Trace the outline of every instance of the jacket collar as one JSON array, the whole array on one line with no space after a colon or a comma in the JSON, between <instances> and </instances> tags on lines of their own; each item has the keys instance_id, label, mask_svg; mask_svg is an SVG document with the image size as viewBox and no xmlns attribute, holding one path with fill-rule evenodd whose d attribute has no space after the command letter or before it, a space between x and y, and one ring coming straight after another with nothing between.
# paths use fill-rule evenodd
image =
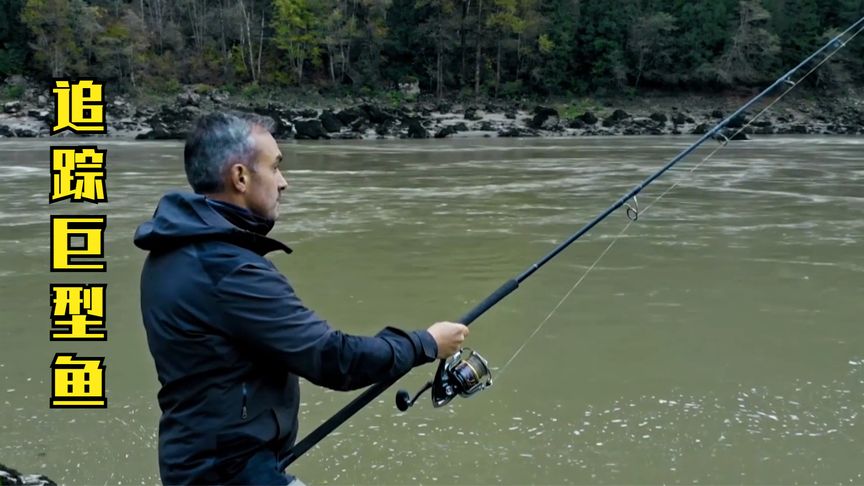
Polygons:
<instances>
[{"instance_id":1,"label":"jacket collar","mask_svg":"<svg viewBox=\"0 0 864 486\"><path fill-rule=\"evenodd\" d=\"M290 254L293 250L279 241L266 236L272 229L276 221L256 215L247 209L230 203L205 197L205 201L215 212L237 228L239 233L234 231L233 236L239 236L241 240L247 239L254 247L249 249L264 254L278 249Z\"/></svg>"},{"instance_id":2,"label":"jacket collar","mask_svg":"<svg viewBox=\"0 0 864 486\"><path fill-rule=\"evenodd\" d=\"M136 231L134 241L139 248L150 251L167 251L196 241L213 240L226 241L251 250L261 255L277 250L292 253L291 249L282 243L266 236L273 225L272 221L256 216L244 208L206 198L202 195L182 192L170 192L162 197L152 219L141 224Z\"/></svg>"}]
</instances>

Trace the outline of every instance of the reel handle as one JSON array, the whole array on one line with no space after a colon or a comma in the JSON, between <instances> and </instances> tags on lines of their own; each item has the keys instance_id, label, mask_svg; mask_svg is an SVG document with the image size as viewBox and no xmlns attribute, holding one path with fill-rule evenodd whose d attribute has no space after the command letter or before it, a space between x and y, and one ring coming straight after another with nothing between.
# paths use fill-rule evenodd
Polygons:
<instances>
[{"instance_id":1,"label":"reel handle","mask_svg":"<svg viewBox=\"0 0 864 486\"><path fill-rule=\"evenodd\" d=\"M397 408L404 413L408 408L412 407L422 394L431 388L433 385L432 381L428 381L411 399L409 392L403 389L398 390L395 399Z\"/></svg>"}]
</instances>

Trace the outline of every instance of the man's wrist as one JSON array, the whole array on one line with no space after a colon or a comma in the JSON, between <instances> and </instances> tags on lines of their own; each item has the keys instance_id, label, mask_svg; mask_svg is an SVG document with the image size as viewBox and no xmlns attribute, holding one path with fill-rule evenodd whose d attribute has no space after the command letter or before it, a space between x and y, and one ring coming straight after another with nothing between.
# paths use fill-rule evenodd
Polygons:
<instances>
[{"instance_id":1,"label":"man's wrist","mask_svg":"<svg viewBox=\"0 0 864 486\"><path fill-rule=\"evenodd\" d=\"M415 335L420 345L417 358L415 362L416 365L422 364L434 361L437 357L438 353L438 345L431 333L425 329L421 331L415 331Z\"/></svg>"}]
</instances>

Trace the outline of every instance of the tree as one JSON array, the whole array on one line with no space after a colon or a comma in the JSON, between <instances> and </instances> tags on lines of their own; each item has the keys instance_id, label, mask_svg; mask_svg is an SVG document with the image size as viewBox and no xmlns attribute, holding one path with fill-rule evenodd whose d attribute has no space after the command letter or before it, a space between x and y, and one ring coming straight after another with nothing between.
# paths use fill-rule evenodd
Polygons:
<instances>
[{"instance_id":1,"label":"tree","mask_svg":"<svg viewBox=\"0 0 864 486\"><path fill-rule=\"evenodd\" d=\"M23 72L29 51L26 41L27 35L27 30L24 24L18 21L24 5L24 0L0 0L0 80L10 75Z\"/></svg>"},{"instance_id":2,"label":"tree","mask_svg":"<svg viewBox=\"0 0 864 486\"><path fill-rule=\"evenodd\" d=\"M139 74L143 69L143 56L149 46L147 33L143 21L133 9L123 9L117 17L103 14L97 19L104 27L96 38L92 48L93 56L88 74L95 76L102 80L128 82L131 87L137 87Z\"/></svg>"},{"instance_id":3,"label":"tree","mask_svg":"<svg viewBox=\"0 0 864 486\"><path fill-rule=\"evenodd\" d=\"M578 28L574 56L578 55L582 65L579 69L589 75L589 85L595 88L616 89L625 86L628 75L628 67L625 61L626 46L628 39L629 27L638 15L637 4L627 0L610 0L606 2L586 3L581 10L582 20Z\"/></svg>"},{"instance_id":4,"label":"tree","mask_svg":"<svg viewBox=\"0 0 864 486\"><path fill-rule=\"evenodd\" d=\"M720 68L719 73L722 81L728 84L739 82L747 84L753 84L763 81L769 77L763 67L772 65L776 55L780 50L778 37L770 32L765 28L771 15L762 5L760 0L742 0L739 4L739 22L736 30L732 36L730 45L720 60Z\"/></svg>"},{"instance_id":5,"label":"tree","mask_svg":"<svg viewBox=\"0 0 864 486\"><path fill-rule=\"evenodd\" d=\"M205 38L208 21L208 15L209 11L204 0L181 0L180 4L185 11L189 26L191 29L191 35L196 54L200 56L203 53L206 40Z\"/></svg>"},{"instance_id":6,"label":"tree","mask_svg":"<svg viewBox=\"0 0 864 486\"><path fill-rule=\"evenodd\" d=\"M677 61L676 69L669 76L678 79L675 83L697 87L718 83L719 77L717 73L716 60L725 52L727 43L733 28L733 20L739 0L678 0L672 12L679 20L676 42L678 46L675 57Z\"/></svg>"},{"instance_id":7,"label":"tree","mask_svg":"<svg viewBox=\"0 0 864 486\"><path fill-rule=\"evenodd\" d=\"M241 53L248 52L248 58L245 53L241 55L248 67L253 83L257 83L261 76L261 62L264 40L265 17L263 7L260 13L260 24L255 22L254 11L255 1L250 1L248 6L243 0L237 0L242 19L241 28ZM280 13L290 19L293 11L299 12L307 22L311 22L311 16L306 15L305 1L275 0L275 4L277 8L277 18L273 21L278 25L278 17ZM294 67L297 71L297 83L302 82L302 70L305 57L298 60L290 52L295 64L299 61L299 67ZM289 35L285 36L284 32L287 27L282 23L283 35L275 39L278 46L280 40L287 41L289 46L293 45ZM289 47L289 51L298 53L296 44L294 47ZM256 25L257 29L253 34L252 25ZM301 34L295 40L300 39L305 34ZM277 26L277 37L280 29Z\"/></svg>"},{"instance_id":8,"label":"tree","mask_svg":"<svg viewBox=\"0 0 864 486\"><path fill-rule=\"evenodd\" d=\"M89 7L81 0L27 0L21 16L22 20L32 33L35 40L31 45L36 62L49 72L51 77L72 76L86 73L86 62L82 42L77 32L79 26L83 24L84 20L95 16L95 7Z\"/></svg>"},{"instance_id":9,"label":"tree","mask_svg":"<svg viewBox=\"0 0 864 486\"><path fill-rule=\"evenodd\" d=\"M167 23L170 11L170 5L161 0L147 0L147 11L144 10L145 0L140 0L141 9L143 18L147 21L148 13L150 17L150 23L154 29L158 47L158 52L162 54L164 46L165 28Z\"/></svg>"},{"instance_id":10,"label":"tree","mask_svg":"<svg viewBox=\"0 0 864 486\"><path fill-rule=\"evenodd\" d=\"M492 11L487 20L487 25L493 33L496 40L496 58L495 65L496 67L494 89L494 97L498 97L502 73L503 51L508 40L515 34L521 35L524 31L526 26L526 20L519 16L517 0L492 0Z\"/></svg>"},{"instance_id":11,"label":"tree","mask_svg":"<svg viewBox=\"0 0 864 486\"><path fill-rule=\"evenodd\" d=\"M138 86L171 93L184 83L231 84L241 82L305 85L312 81L334 86L345 84L386 90L400 82L418 80L422 89L443 96L451 88L482 94L484 87L496 96L584 94L629 87L716 89L738 83L762 84L774 73L795 64L827 38L864 15L864 0L516 0L0 0L0 80L12 74L30 74L39 77L92 75L121 84L118 88ZM864 44L858 38L809 79L840 88L864 82Z\"/></svg>"},{"instance_id":12,"label":"tree","mask_svg":"<svg viewBox=\"0 0 864 486\"><path fill-rule=\"evenodd\" d=\"M773 33L777 34L780 42L780 50L778 60L782 67L792 67L813 50L813 46L818 42L822 32L817 2L816 0L797 0L793 2L786 1L766 3L765 7L771 14L769 27Z\"/></svg>"},{"instance_id":13,"label":"tree","mask_svg":"<svg viewBox=\"0 0 864 486\"><path fill-rule=\"evenodd\" d=\"M354 42L363 47L357 51L357 59L354 64L356 76L363 85L370 86L378 86L382 80L382 66L386 64L383 52L389 32L388 30L387 13L391 5L391 0L355 0L357 7L357 36Z\"/></svg>"},{"instance_id":14,"label":"tree","mask_svg":"<svg viewBox=\"0 0 864 486\"><path fill-rule=\"evenodd\" d=\"M317 29L319 20L314 17L308 0L274 0L276 11L272 25L275 30L274 41L276 47L285 52L294 71L297 84L303 84L304 63L308 60L316 59L319 54L319 33Z\"/></svg>"},{"instance_id":15,"label":"tree","mask_svg":"<svg viewBox=\"0 0 864 486\"><path fill-rule=\"evenodd\" d=\"M474 79L475 83L474 88L474 95L479 97L481 74L481 65L482 59L481 46L483 39L483 0L477 0L477 29L475 43L475 72Z\"/></svg>"},{"instance_id":16,"label":"tree","mask_svg":"<svg viewBox=\"0 0 864 486\"><path fill-rule=\"evenodd\" d=\"M571 0L550 0L538 4L539 16L543 21L540 27L543 37L538 33L536 38L537 42L525 56L536 55L531 61L538 67L531 72L532 83L537 87L547 92L553 92L565 88L570 88L574 85L571 74L577 71L576 67L581 58L580 51L576 49L577 27L583 24L582 10L579 3Z\"/></svg>"},{"instance_id":17,"label":"tree","mask_svg":"<svg viewBox=\"0 0 864 486\"><path fill-rule=\"evenodd\" d=\"M327 51L329 73L333 84L344 82L350 67L351 46L354 38L358 33L355 9L350 0L326 0L322 0L319 5L319 9L321 20L322 41Z\"/></svg>"},{"instance_id":18,"label":"tree","mask_svg":"<svg viewBox=\"0 0 864 486\"><path fill-rule=\"evenodd\" d=\"M434 47L434 66L425 66L435 88L436 97L443 97L446 73L445 68L447 54L452 50L454 44L455 18L454 14L458 8L454 0L417 0L414 8L421 12L423 19L419 27L422 34Z\"/></svg>"},{"instance_id":19,"label":"tree","mask_svg":"<svg viewBox=\"0 0 864 486\"><path fill-rule=\"evenodd\" d=\"M864 45L860 42L861 34L855 40L846 44L846 47L834 56L832 61L825 64L813 76L820 85L833 87L854 86L860 86L864 78ZM864 16L864 0L834 0L827 3L823 1L817 2L823 4L818 7L823 33L813 44L824 43L840 34L850 25Z\"/></svg>"},{"instance_id":20,"label":"tree","mask_svg":"<svg viewBox=\"0 0 864 486\"><path fill-rule=\"evenodd\" d=\"M638 87L644 74L651 81L662 81L666 74L672 70L673 44L673 34L676 27L676 18L669 13L659 12L638 18L630 28L628 49L636 58L635 67L636 71L634 87Z\"/></svg>"},{"instance_id":21,"label":"tree","mask_svg":"<svg viewBox=\"0 0 864 486\"><path fill-rule=\"evenodd\" d=\"M468 23L467 21L471 6L471 0L459 0L459 4L461 13L460 16L458 34L459 32L459 46L460 66L458 76L458 82L460 89L464 83L467 77L466 70L466 44L468 29Z\"/></svg>"},{"instance_id":22,"label":"tree","mask_svg":"<svg viewBox=\"0 0 864 486\"><path fill-rule=\"evenodd\" d=\"M414 0L394 0L387 12L385 20L388 34L385 39L382 48L382 55L388 60L383 69L384 78L391 81L399 82L409 77L419 79L422 89L434 91L434 68L429 67L430 59L434 59L435 51L425 27L432 12L432 7L419 7Z\"/></svg>"}]
</instances>

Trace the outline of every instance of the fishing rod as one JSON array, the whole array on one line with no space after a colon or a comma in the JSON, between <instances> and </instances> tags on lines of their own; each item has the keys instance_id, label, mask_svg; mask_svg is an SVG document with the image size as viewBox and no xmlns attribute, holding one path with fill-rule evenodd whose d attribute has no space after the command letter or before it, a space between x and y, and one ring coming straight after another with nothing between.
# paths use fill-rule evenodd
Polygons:
<instances>
[{"instance_id":1,"label":"fishing rod","mask_svg":"<svg viewBox=\"0 0 864 486\"><path fill-rule=\"evenodd\" d=\"M646 187L709 139L718 139L725 145L730 140L722 131L730 121L747 111L750 107L781 86L787 85L791 91L802 80L864 29L864 16L848 28L836 36L739 108L701 136L698 140L678 154L657 171L644 180L547 254L512 279L508 280L457 321L468 326L496 304L518 288L520 284L569 246L622 206L626 208L626 216L634 221L638 219L639 211L636 196ZM440 407L445 405L458 395L468 397L491 385L491 373L487 361L475 351L465 347L449 358L440 360L434 379L427 382L412 398L406 390L399 390L396 396L396 405L402 412L410 408L423 393L431 388L433 406ZM370 387L292 447L280 461L280 469L284 469L404 376L407 372L400 376L380 382ZM825 58L797 81L792 79L795 74L820 55L827 52ZM854 31L845 42L843 37ZM627 202L633 200L632 206Z\"/></svg>"}]
</instances>

